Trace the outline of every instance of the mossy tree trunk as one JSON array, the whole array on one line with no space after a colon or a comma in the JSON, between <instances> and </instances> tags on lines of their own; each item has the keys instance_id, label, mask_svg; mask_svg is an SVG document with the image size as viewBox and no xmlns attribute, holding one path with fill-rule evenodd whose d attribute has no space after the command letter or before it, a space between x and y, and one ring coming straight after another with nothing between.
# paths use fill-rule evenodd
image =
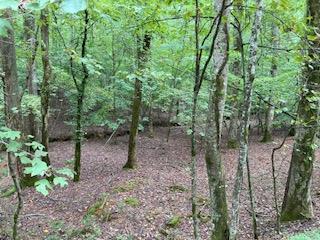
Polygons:
<instances>
[{"instance_id":1,"label":"mossy tree trunk","mask_svg":"<svg viewBox=\"0 0 320 240\"><path fill-rule=\"evenodd\" d=\"M320 26L320 0L307 0L307 10L308 24L311 31L307 34L317 36L314 41L309 41L308 59L305 64L303 74L304 85L298 107L295 140L291 161L282 208L281 217L281 221L290 221L302 219L307 219L313 217L313 212L311 196L311 186L314 158L315 160L315 140L318 129L320 78L320 62L319 58L320 40L318 34Z\"/></svg>"},{"instance_id":2,"label":"mossy tree trunk","mask_svg":"<svg viewBox=\"0 0 320 240\"><path fill-rule=\"evenodd\" d=\"M142 84L141 80L138 75L135 80L135 84L133 101L132 108L132 118L131 122L130 131L128 151L128 158L124 168L128 168L131 169L136 167L137 163L136 150L136 146L138 131L140 115L140 111L142 98ZM142 74L146 66L151 46L151 34L144 34L143 40L138 36L137 42L138 46L137 54L138 68L138 74Z\"/></svg>"},{"instance_id":3,"label":"mossy tree trunk","mask_svg":"<svg viewBox=\"0 0 320 240\"><path fill-rule=\"evenodd\" d=\"M268 103L265 114L265 122L263 130L263 137L262 142L268 142L272 141L272 131L274 115L274 106L272 102L272 97L269 97Z\"/></svg>"},{"instance_id":4,"label":"mossy tree trunk","mask_svg":"<svg viewBox=\"0 0 320 240\"><path fill-rule=\"evenodd\" d=\"M248 160L248 150L249 130L251 107L253 87L253 83L255 78L256 72L257 59L258 47L258 38L261 26L262 14L262 0L256 0L256 5L257 9L255 15L254 21L250 38L249 55L248 74L247 78L243 73L244 81L244 94L243 105L241 113L240 130L240 145L237 170L235 183L233 193L232 201L231 224L230 239L235 240L237 236L239 219L240 195L242 189L243 181L243 177L244 167ZM241 52L242 66L244 70L244 51L242 46Z\"/></svg>"},{"instance_id":5,"label":"mossy tree trunk","mask_svg":"<svg viewBox=\"0 0 320 240\"><path fill-rule=\"evenodd\" d=\"M238 105L239 107L238 98L238 88L240 84L240 81L236 81L235 84L231 90L231 99L232 113L230 117L230 122L228 132L228 139L227 144L228 148L238 148L239 144L238 135L238 128L239 114ZM241 22L243 14L241 8L242 4L242 0L237 0L234 2L235 8L235 17L236 17L234 25L235 25L236 29L234 29L234 49L240 57L241 46L241 42L239 30L241 29ZM243 77L242 76L241 61L239 56L232 65L232 70L233 74L239 78Z\"/></svg>"},{"instance_id":6,"label":"mossy tree trunk","mask_svg":"<svg viewBox=\"0 0 320 240\"><path fill-rule=\"evenodd\" d=\"M42 55L43 73L43 77L41 85L41 124L42 122L41 131L41 142L47 152L49 151L49 131L48 127L49 115L49 109L50 89L51 75L52 71L50 62L49 51L49 23L50 21L48 8L41 11L40 21L41 19L41 49ZM46 165L50 165L49 152L42 160L48 164Z\"/></svg>"},{"instance_id":7,"label":"mossy tree trunk","mask_svg":"<svg viewBox=\"0 0 320 240\"><path fill-rule=\"evenodd\" d=\"M0 49L2 61L2 66L3 74L2 78L4 87L4 91L5 117L6 125L9 129L20 131L21 129L20 99L19 84L18 79L16 58L15 39L14 32L13 28L8 28L6 37L2 36L0 38ZM19 176L23 175L22 174L22 167L20 161L12 154L8 152L8 162L9 172L14 184L17 194L18 204L14 216L12 239L18 239L18 220L23 204L21 192L20 181ZM12 18L12 14L11 10L4 10L2 16L4 19L8 19L11 23Z\"/></svg>"},{"instance_id":8,"label":"mossy tree trunk","mask_svg":"<svg viewBox=\"0 0 320 240\"><path fill-rule=\"evenodd\" d=\"M24 35L28 50L28 57L26 67L26 73L25 88L30 95L38 96L36 81L37 81L36 64L36 56L38 44L37 37L37 33L34 14L24 14ZM28 115L23 116L23 128L22 126L23 135L26 137L30 135L34 137L36 140L40 140L37 138L39 137L38 126L35 115L31 108L29 112L28 110ZM21 177L21 187L29 187L33 186L37 178L30 175L23 174ZM32 152L34 151L31 147L27 147L27 151Z\"/></svg>"},{"instance_id":9,"label":"mossy tree trunk","mask_svg":"<svg viewBox=\"0 0 320 240\"><path fill-rule=\"evenodd\" d=\"M25 87L30 95L37 95L37 87L36 83L37 81L36 64L35 57L36 59L37 45L38 47L37 40L37 33L35 21L35 18L33 14L26 14L24 17L24 23L25 41L27 42L28 54L28 58L26 68L26 78ZM27 137L27 135L31 135L37 138L38 136L38 129L36 120L34 115L31 111L28 116L24 117L24 133Z\"/></svg>"},{"instance_id":10,"label":"mossy tree trunk","mask_svg":"<svg viewBox=\"0 0 320 240\"><path fill-rule=\"evenodd\" d=\"M83 136L82 121L83 109L85 93L88 77L89 79L89 72L86 65L82 61L82 68L83 76L80 83L75 79L75 83L77 90L77 101L76 120L75 143L75 160L74 169L75 173L74 177L74 181L77 182L80 180L81 168L81 162L82 140ZM88 10L85 10L84 15L84 27L82 43L81 48L81 57L86 59L87 53L87 42L88 38L89 18L89 14Z\"/></svg>"},{"instance_id":11,"label":"mossy tree trunk","mask_svg":"<svg viewBox=\"0 0 320 240\"><path fill-rule=\"evenodd\" d=\"M214 47L213 60L214 76L210 83L209 106L207 117L206 136L205 134L206 148L205 157L207 169L209 187L210 197L210 204L211 222L213 226L210 239L214 240L229 239L228 211L225 184L225 176L223 164L220 153L220 141L222 130L222 125L224 110L226 93L227 79L227 66L229 45L228 32L228 9L226 8L229 2L224 0L214 0L214 6L217 12L221 12L223 20L219 29Z\"/></svg>"}]
</instances>

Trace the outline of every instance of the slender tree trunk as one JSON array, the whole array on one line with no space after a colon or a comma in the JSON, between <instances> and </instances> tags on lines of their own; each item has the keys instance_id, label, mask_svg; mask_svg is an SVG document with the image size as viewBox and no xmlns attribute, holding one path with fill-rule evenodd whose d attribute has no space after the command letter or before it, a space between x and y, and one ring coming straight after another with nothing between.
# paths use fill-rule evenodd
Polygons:
<instances>
[{"instance_id":1,"label":"slender tree trunk","mask_svg":"<svg viewBox=\"0 0 320 240\"><path fill-rule=\"evenodd\" d=\"M50 86L51 76L51 71L52 73L49 54L49 12L47 8L41 11L40 21L41 19L41 47L42 55L43 73L43 77L41 85L41 119L42 123L41 134L41 142L47 152L48 152L49 148L49 133L48 129L49 113ZM45 155L42 160L50 166L49 152L46 157Z\"/></svg>"},{"instance_id":2,"label":"slender tree trunk","mask_svg":"<svg viewBox=\"0 0 320 240\"><path fill-rule=\"evenodd\" d=\"M7 29L7 37L0 37L0 49L2 60L2 69L4 73L3 79L4 85L5 107L5 118L7 127L13 130L20 130L21 128L20 124L21 120L20 111L20 97L18 77L17 71L16 54L15 44L14 29ZM22 170L21 165L18 159L12 154L8 152L8 159L9 173L12 179L17 193L18 203L14 216L13 230L12 239L15 240L18 238L18 221L21 209L22 209L23 205L19 176ZM12 14L10 10L4 10L2 17L6 19L12 23Z\"/></svg>"},{"instance_id":3,"label":"slender tree trunk","mask_svg":"<svg viewBox=\"0 0 320 240\"><path fill-rule=\"evenodd\" d=\"M272 141L272 128L274 116L274 107L271 92L269 98L269 103L267 107L265 118L265 125L264 129L262 142L268 142ZM272 30L272 39L273 47L276 48L278 47L279 30L277 26L273 23ZM277 76L277 60L274 52L273 54L270 73L270 74L273 79Z\"/></svg>"},{"instance_id":4,"label":"slender tree trunk","mask_svg":"<svg viewBox=\"0 0 320 240\"><path fill-rule=\"evenodd\" d=\"M129 168L131 169L136 167L137 163L136 150L136 146L138 131L139 124L140 112L142 97L142 83L138 76L135 80L135 85L133 101L132 108L132 117L130 131L129 141L128 154L128 158L124 168ZM151 46L151 34L144 34L143 44L141 44L141 40L138 36L138 70L143 71L148 60L148 57Z\"/></svg>"},{"instance_id":5,"label":"slender tree trunk","mask_svg":"<svg viewBox=\"0 0 320 240\"><path fill-rule=\"evenodd\" d=\"M81 84L76 83L77 93L77 106L76 121L75 144L75 161L74 170L76 174L74 176L74 182L78 182L80 180L81 166L81 152L83 132L82 126L82 122L83 108L85 92L88 78L89 78L89 72L86 65L82 62L83 77L80 83ZM81 49L81 57L84 58L86 57L87 49L88 30L89 22L89 14L88 10L85 10L84 24L84 28L82 44Z\"/></svg>"},{"instance_id":6,"label":"slender tree trunk","mask_svg":"<svg viewBox=\"0 0 320 240\"><path fill-rule=\"evenodd\" d=\"M28 46L28 56L26 68L26 76L25 87L29 95L37 96L37 88L36 83L37 79L36 68L36 54L38 45L37 38L37 33L36 28L35 19L33 14L25 14L24 17L24 36ZM23 116L23 126L22 128L23 134L26 138L29 135L33 136L37 141L39 136L38 131L38 126L35 115L31 108L27 116ZM33 186L37 178L33 177L29 174L27 175L22 173L22 176L20 176L21 184L21 188L26 187ZM27 147L27 151L32 152L34 151L31 147Z\"/></svg>"},{"instance_id":7,"label":"slender tree trunk","mask_svg":"<svg viewBox=\"0 0 320 240\"><path fill-rule=\"evenodd\" d=\"M248 77L244 79L245 86L244 87L244 96L243 107L241 116L240 131L240 146L237 171L234 189L232 202L231 223L230 239L232 240L236 239L238 229L239 217L240 197L240 193L242 188L243 180L243 171L245 163L248 161L248 150L249 128L250 116L251 108L252 94L253 82L255 78L257 61L258 39L259 31L260 33L262 14L262 0L256 0L256 4L257 8L252 29L250 40L249 54ZM242 65L244 70L244 53L242 47L241 51L242 59Z\"/></svg>"},{"instance_id":8,"label":"slender tree trunk","mask_svg":"<svg viewBox=\"0 0 320 240\"><path fill-rule=\"evenodd\" d=\"M233 111L231 115L230 120L228 138L227 146L230 148L238 148L239 144L238 135L238 122L239 114L238 105L239 107L238 98L238 92L237 88L239 87L241 81L237 81L235 86L232 90L231 103ZM241 37L239 31L242 31L241 27L241 23L242 17L243 16L241 7L242 5L242 0L235 0L234 4L235 6L235 15L236 19L235 23L236 29L234 29L234 49L240 56L241 46L241 41L243 41L239 38ZM232 65L232 71L234 75L240 78L242 77L241 62L240 58L236 59Z\"/></svg>"},{"instance_id":9,"label":"slender tree trunk","mask_svg":"<svg viewBox=\"0 0 320 240\"><path fill-rule=\"evenodd\" d=\"M153 104L151 101L149 108L148 115L149 123L148 121L149 136L150 138L154 138L154 131L153 116Z\"/></svg>"},{"instance_id":10,"label":"slender tree trunk","mask_svg":"<svg viewBox=\"0 0 320 240\"><path fill-rule=\"evenodd\" d=\"M320 66L319 55L320 41L318 35L320 26L320 0L307 0L307 10L308 24L310 28L309 35L313 35L318 36L314 41L309 41L308 59L305 64L303 73L304 83L303 89L298 107L295 140L287 182L282 208L281 217L281 221L290 221L302 219L307 219L313 217L313 212L311 196L311 187L313 167L315 156L315 144L316 134L318 130L319 106L319 102L318 98L319 94L320 76Z\"/></svg>"},{"instance_id":11,"label":"slender tree trunk","mask_svg":"<svg viewBox=\"0 0 320 240\"><path fill-rule=\"evenodd\" d=\"M175 99L172 99L171 104L170 102L168 113L167 126L168 130L167 131L167 136L166 141L169 142L170 135L171 131L171 117L173 109L173 107Z\"/></svg>"}]
</instances>

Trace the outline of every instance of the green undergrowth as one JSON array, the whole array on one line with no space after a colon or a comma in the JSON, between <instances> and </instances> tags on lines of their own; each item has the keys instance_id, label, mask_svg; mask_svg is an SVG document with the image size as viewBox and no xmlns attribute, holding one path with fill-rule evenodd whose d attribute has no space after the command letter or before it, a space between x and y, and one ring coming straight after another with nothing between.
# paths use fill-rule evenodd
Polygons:
<instances>
[{"instance_id":1,"label":"green undergrowth","mask_svg":"<svg viewBox=\"0 0 320 240\"><path fill-rule=\"evenodd\" d=\"M46 240L62 240L66 239L92 240L99 239L99 236L101 236L101 230L94 220L90 219L86 219L88 220L83 220L82 225L79 227L72 227L68 226L65 222L61 220L57 220L53 221L49 224L50 232L47 237L43 238Z\"/></svg>"},{"instance_id":2,"label":"green undergrowth","mask_svg":"<svg viewBox=\"0 0 320 240\"><path fill-rule=\"evenodd\" d=\"M306 231L307 232L297 234L289 237L288 240L320 240L320 229L316 229L318 230Z\"/></svg>"},{"instance_id":3,"label":"green undergrowth","mask_svg":"<svg viewBox=\"0 0 320 240\"><path fill-rule=\"evenodd\" d=\"M115 187L113 188L113 192L116 193L129 192L133 190L139 186L141 184L142 180L140 179L132 179L134 180L129 180L125 182L123 182L119 184Z\"/></svg>"},{"instance_id":4,"label":"green undergrowth","mask_svg":"<svg viewBox=\"0 0 320 240\"><path fill-rule=\"evenodd\" d=\"M12 196L16 191L15 187L14 186L10 186L6 188L2 190L1 190L0 194L0 198L4 198Z\"/></svg>"}]
</instances>

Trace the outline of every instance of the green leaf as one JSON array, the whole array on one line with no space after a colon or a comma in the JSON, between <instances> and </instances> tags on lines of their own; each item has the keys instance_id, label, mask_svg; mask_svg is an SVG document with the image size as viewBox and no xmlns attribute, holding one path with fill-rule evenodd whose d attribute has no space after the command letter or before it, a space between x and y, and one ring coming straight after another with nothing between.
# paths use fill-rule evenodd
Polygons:
<instances>
[{"instance_id":1,"label":"green leaf","mask_svg":"<svg viewBox=\"0 0 320 240\"><path fill-rule=\"evenodd\" d=\"M19 5L19 1L17 0L0 0L0 9L6 9L10 8L14 10L17 10Z\"/></svg>"},{"instance_id":2,"label":"green leaf","mask_svg":"<svg viewBox=\"0 0 320 240\"><path fill-rule=\"evenodd\" d=\"M0 36L2 37L6 37L8 33L7 30L12 29L12 27L9 21L8 21L4 19L0 18Z\"/></svg>"},{"instance_id":3,"label":"green leaf","mask_svg":"<svg viewBox=\"0 0 320 240\"><path fill-rule=\"evenodd\" d=\"M28 3L26 4L25 8L31 10L41 10L45 8L46 8L46 6L52 1L48 0L38 0L38 2L34 2Z\"/></svg>"},{"instance_id":4,"label":"green leaf","mask_svg":"<svg viewBox=\"0 0 320 240\"><path fill-rule=\"evenodd\" d=\"M67 168L63 168L56 171L58 174L61 174L69 177L72 178L74 177L74 173L71 169Z\"/></svg>"},{"instance_id":5,"label":"green leaf","mask_svg":"<svg viewBox=\"0 0 320 240\"><path fill-rule=\"evenodd\" d=\"M24 173L29 174L31 174L31 176L44 176L44 175L48 169L48 167L46 163L38 159L34 159L32 162L32 166L30 167L26 167L24 171Z\"/></svg>"},{"instance_id":6,"label":"green leaf","mask_svg":"<svg viewBox=\"0 0 320 240\"><path fill-rule=\"evenodd\" d=\"M63 0L63 2L61 4L61 8L65 13L69 13L74 14L80 11L82 11L86 9L87 7L87 0Z\"/></svg>"},{"instance_id":7,"label":"green leaf","mask_svg":"<svg viewBox=\"0 0 320 240\"><path fill-rule=\"evenodd\" d=\"M64 177L55 177L53 181L54 185L60 185L60 187L64 187L68 185L67 179Z\"/></svg>"},{"instance_id":8,"label":"green leaf","mask_svg":"<svg viewBox=\"0 0 320 240\"><path fill-rule=\"evenodd\" d=\"M10 141L8 145L7 143L7 152L13 152L13 153L18 151L21 147L22 146L21 143L14 141Z\"/></svg>"},{"instance_id":9,"label":"green leaf","mask_svg":"<svg viewBox=\"0 0 320 240\"><path fill-rule=\"evenodd\" d=\"M49 194L48 189L51 190L52 190L52 187L50 183L47 179L42 179L40 180L36 182L35 181L36 191L37 191L45 196L47 196Z\"/></svg>"}]
</instances>

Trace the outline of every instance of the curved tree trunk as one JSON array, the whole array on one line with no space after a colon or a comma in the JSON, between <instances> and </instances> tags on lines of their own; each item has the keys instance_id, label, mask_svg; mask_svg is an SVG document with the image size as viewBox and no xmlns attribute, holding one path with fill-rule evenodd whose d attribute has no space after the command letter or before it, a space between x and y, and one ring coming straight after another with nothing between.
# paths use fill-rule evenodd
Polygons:
<instances>
[{"instance_id":1,"label":"curved tree trunk","mask_svg":"<svg viewBox=\"0 0 320 240\"><path fill-rule=\"evenodd\" d=\"M314 160L315 158L315 140L318 129L319 107L319 102L318 98L320 89L320 64L319 55L320 41L318 36L315 40L309 42L310 49L308 51L309 59L305 64L303 73L304 83L303 89L298 107L298 114L296 128L295 140L288 177L282 208L281 217L281 221L290 221L311 218L313 215L311 196L311 184ZM311 28L309 35L314 35L318 34L320 26L320 0L307 0L308 24Z\"/></svg>"}]
</instances>

